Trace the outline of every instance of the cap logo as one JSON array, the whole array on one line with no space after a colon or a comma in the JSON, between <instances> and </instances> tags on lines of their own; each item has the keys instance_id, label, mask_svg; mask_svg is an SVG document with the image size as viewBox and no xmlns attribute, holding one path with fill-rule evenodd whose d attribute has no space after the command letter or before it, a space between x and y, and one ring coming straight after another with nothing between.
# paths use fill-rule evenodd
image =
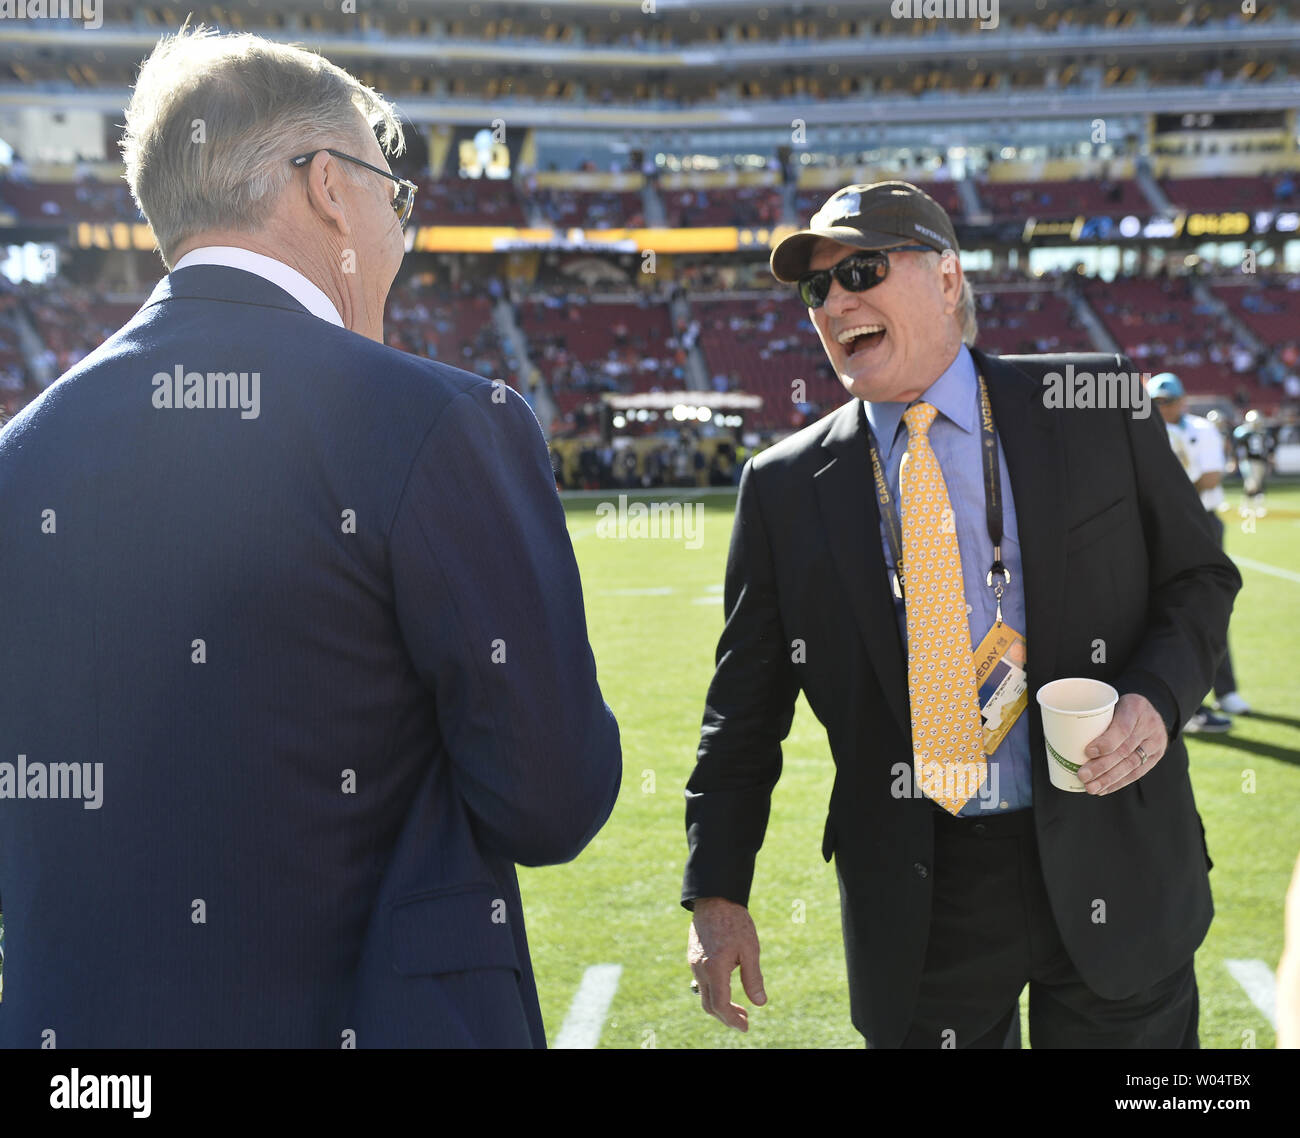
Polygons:
<instances>
[{"instance_id":1,"label":"cap logo","mask_svg":"<svg viewBox=\"0 0 1300 1138\"><path fill-rule=\"evenodd\" d=\"M855 191L844 195L827 203L812 221L818 227L825 227L850 216L857 216L860 212L860 193Z\"/></svg>"},{"instance_id":2,"label":"cap logo","mask_svg":"<svg viewBox=\"0 0 1300 1138\"><path fill-rule=\"evenodd\" d=\"M917 232L930 238L942 244L944 240L938 233L917 223L914 223L914 228Z\"/></svg>"}]
</instances>

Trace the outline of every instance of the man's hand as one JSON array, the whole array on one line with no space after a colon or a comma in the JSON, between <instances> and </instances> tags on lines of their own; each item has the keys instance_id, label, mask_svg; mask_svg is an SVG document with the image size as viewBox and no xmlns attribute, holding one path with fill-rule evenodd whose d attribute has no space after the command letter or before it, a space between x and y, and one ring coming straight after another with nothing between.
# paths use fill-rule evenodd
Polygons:
<instances>
[{"instance_id":1,"label":"man's hand","mask_svg":"<svg viewBox=\"0 0 1300 1138\"><path fill-rule=\"evenodd\" d=\"M745 1008L731 1002L731 973L739 964L743 989L755 1005L764 1005L766 1001L759 961L759 944L755 927L745 907L723 898L699 898L694 901L694 918L689 931L687 959L698 985L703 1009L726 1025L742 1031L748 1031L748 1014Z\"/></svg>"},{"instance_id":2,"label":"man's hand","mask_svg":"<svg viewBox=\"0 0 1300 1138\"><path fill-rule=\"evenodd\" d=\"M1085 748L1087 760L1079 769L1078 776L1089 794L1107 794L1130 784L1148 772L1165 753L1168 743L1168 734L1162 719L1150 701L1140 694L1131 693L1121 696L1116 706L1111 725Z\"/></svg>"}]
</instances>

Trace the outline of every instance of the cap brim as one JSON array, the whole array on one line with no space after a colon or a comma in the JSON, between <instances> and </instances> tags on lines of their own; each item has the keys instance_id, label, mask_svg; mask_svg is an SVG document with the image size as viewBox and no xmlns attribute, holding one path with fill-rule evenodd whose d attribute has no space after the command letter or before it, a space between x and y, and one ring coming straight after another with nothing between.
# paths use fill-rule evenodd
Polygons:
<instances>
[{"instance_id":1,"label":"cap brim","mask_svg":"<svg viewBox=\"0 0 1300 1138\"><path fill-rule=\"evenodd\" d=\"M789 235L774 247L770 259L770 267L775 279L785 283L794 283L809 272L809 263L818 240L823 238L861 249L887 249L911 243L897 234L877 231L862 231L855 228L835 226L823 229L806 229Z\"/></svg>"}]
</instances>

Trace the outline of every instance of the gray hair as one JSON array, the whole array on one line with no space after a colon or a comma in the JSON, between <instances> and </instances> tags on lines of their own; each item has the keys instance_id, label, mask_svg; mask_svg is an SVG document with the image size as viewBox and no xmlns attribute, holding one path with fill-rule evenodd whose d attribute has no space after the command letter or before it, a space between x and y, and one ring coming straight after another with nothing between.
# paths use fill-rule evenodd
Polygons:
<instances>
[{"instance_id":1,"label":"gray hair","mask_svg":"<svg viewBox=\"0 0 1300 1138\"><path fill-rule=\"evenodd\" d=\"M957 304L956 315L959 321L962 342L969 347L974 345L978 332L978 325L974 293L968 276L963 272L961 289ZM935 263L943 264L944 257L950 254L954 257L958 256L955 250L950 250L941 255L937 250L925 255Z\"/></svg>"},{"instance_id":2,"label":"gray hair","mask_svg":"<svg viewBox=\"0 0 1300 1138\"><path fill-rule=\"evenodd\" d=\"M968 277L963 273L961 291L958 301L958 314L960 318L962 341L969 347L974 346L978 333L978 326L974 293Z\"/></svg>"},{"instance_id":3,"label":"gray hair","mask_svg":"<svg viewBox=\"0 0 1300 1138\"><path fill-rule=\"evenodd\" d=\"M281 190L293 174L289 158L358 137L358 115L368 123L386 154L401 154L405 144L396 109L378 93L316 53L249 34L222 34L201 24L191 29L187 23L176 35L162 38L141 68L126 114L126 130L121 144L128 187L151 226L165 265L171 267L170 254L185 237L213 228L254 232L266 224ZM351 177L373 176L345 162Z\"/></svg>"}]
</instances>

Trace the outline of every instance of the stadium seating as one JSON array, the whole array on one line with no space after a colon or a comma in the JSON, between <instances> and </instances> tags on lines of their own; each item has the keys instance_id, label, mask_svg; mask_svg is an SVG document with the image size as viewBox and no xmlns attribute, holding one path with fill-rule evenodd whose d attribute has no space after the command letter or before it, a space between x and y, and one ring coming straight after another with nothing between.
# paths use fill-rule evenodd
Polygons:
<instances>
[{"instance_id":1,"label":"stadium seating","mask_svg":"<svg viewBox=\"0 0 1300 1138\"><path fill-rule=\"evenodd\" d=\"M1227 301L1248 327L1270 345L1280 345L1300 338L1300 291L1277 284L1272 287L1220 286L1214 290L1219 297Z\"/></svg>"},{"instance_id":2,"label":"stadium seating","mask_svg":"<svg viewBox=\"0 0 1300 1138\"><path fill-rule=\"evenodd\" d=\"M963 213L963 206L957 186L951 181L927 181L914 177L906 177L902 180L911 181L933 197L954 219Z\"/></svg>"},{"instance_id":3,"label":"stadium seating","mask_svg":"<svg viewBox=\"0 0 1300 1138\"><path fill-rule=\"evenodd\" d=\"M781 189L773 187L738 187L686 190L668 190L662 192L669 227L737 226L742 227L776 226L782 221L783 201Z\"/></svg>"},{"instance_id":4,"label":"stadium seating","mask_svg":"<svg viewBox=\"0 0 1300 1138\"><path fill-rule=\"evenodd\" d=\"M26 368L18 347L18 335L16 327L12 324L10 313L17 307L17 297L6 279L0 276L0 414L12 413L29 398L26 388Z\"/></svg>"},{"instance_id":5,"label":"stadium seating","mask_svg":"<svg viewBox=\"0 0 1300 1138\"><path fill-rule=\"evenodd\" d=\"M512 182L451 178L442 180L416 179L419 188L415 198L411 225L426 225L524 226L527 217Z\"/></svg>"},{"instance_id":6,"label":"stadium seating","mask_svg":"<svg viewBox=\"0 0 1300 1138\"><path fill-rule=\"evenodd\" d=\"M1140 14L1112 4L1004 6L998 31L985 37L974 20L904 19L860 5L822 10L787 2L751 10L728 5L630 15L562 5L553 13L494 1L450 11L371 11L351 18L335 9L212 9L217 24L311 41L394 101L409 118L406 153L390 158L395 172L418 182L412 227L553 227L557 238L513 240L511 261L480 241L421 234L402 267L414 282L394 289L384 323L389 344L517 384L522 380L492 324L491 277L539 294L516 305L531 355L564 411L604 392L684 386L690 358L664 300L605 303L607 288L564 281L572 297L545 299L567 231L644 227L649 214L676 229L803 225L835 189L851 181L896 177L922 185L951 214L975 263L1000 266L977 281L981 348L1002 353L1093 349L1064 292L1007 268L1009 247L1023 272L1022 220L1155 213L1133 170L1148 160L1175 208L1207 212L1300 209L1300 174L1282 170L1294 157L1277 115L1264 108L1291 79L1285 53L1297 16L1278 5L1245 19L1167 0ZM844 398L800 305L768 279L761 241L750 234L734 254L694 234L657 244L663 277L692 298L707 373L769 400L757 423L783 431ZM141 236L127 230L78 232L75 223L140 220L115 168L120 103L110 100L99 130L66 131L89 142L88 152L68 151L59 131L13 135L14 164L0 180L0 217L13 226L12 247L32 239L58 245L60 270L82 280L150 282L126 246ZM1193 390L1233 391L1268 355L1236 342L1233 328L1200 308L1182 284L1123 280L1087 284L1087 296L1115 337L1143 366L1177 369ZM169 9L105 10L111 42L58 33L36 49L15 46L0 62L15 107L25 87L79 114L87 96L125 98L144 50L173 20ZM135 304L110 302L102 292L62 284L23 296L50 367L61 373L130 316ZM1300 295L1260 279L1214 285L1235 316L1276 354L1296 355ZM1077 126L1097 112L1088 99L1102 93L1122 98L1111 143L1086 143ZM1176 115L1160 92L1200 84L1212 92L1215 114ZM429 247L482 249L456 267L476 284L464 296L446 284L451 253L425 253ZM489 157L467 141L486 138L484 99L510 124ZM11 390L19 350L0 319L0 387ZM992 108L986 121L950 114L969 94ZM471 152L495 178L458 176ZM808 381L807 403L791 409L790 379ZM1141 254L1147 236L1106 236ZM1277 47L1261 44L1260 24L1278 25ZM1105 37L1123 34L1127 45L1110 59ZM1179 43L1189 34L1201 36L1193 53ZM1062 238L1059 225L1033 243ZM631 253L614 269L626 280ZM801 115L807 135L787 129Z\"/></svg>"},{"instance_id":7,"label":"stadium seating","mask_svg":"<svg viewBox=\"0 0 1300 1138\"><path fill-rule=\"evenodd\" d=\"M1267 208L1283 204L1275 195L1274 179L1260 177L1204 177L1196 178L1164 179L1160 185L1176 208L1207 211L1254 210ZM1293 183L1291 194L1282 200L1295 206L1296 197Z\"/></svg>"},{"instance_id":8,"label":"stadium seating","mask_svg":"<svg viewBox=\"0 0 1300 1138\"><path fill-rule=\"evenodd\" d=\"M665 305L617 302L555 303L533 297L517 308L519 323L529 343L529 354L547 380L563 408L601 391L630 392L684 387L683 354L676 341L671 317ZM578 400L560 398L562 392L580 395Z\"/></svg>"},{"instance_id":9,"label":"stadium seating","mask_svg":"<svg viewBox=\"0 0 1300 1138\"><path fill-rule=\"evenodd\" d=\"M981 202L996 220L1035 218L1063 218L1083 216L1150 213L1151 207L1135 181L1084 180L1066 182L979 182L978 191Z\"/></svg>"},{"instance_id":10,"label":"stadium seating","mask_svg":"<svg viewBox=\"0 0 1300 1138\"><path fill-rule=\"evenodd\" d=\"M788 429L803 425L810 413L795 404L793 382L801 379L805 382L804 404L824 412L844 401L847 394L832 370L805 308L794 297L781 293L765 299L698 302L693 309L701 325L700 342L711 375L725 377L728 390L738 390L764 398L762 411L746 417L746 425L757 430Z\"/></svg>"},{"instance_id":11,"label":"stadium seating","mask_svg":"<svg viewBox=\"0 0 1300 1138\"><path fill-rule=\"evenodd\" d=\"M34 292L27 305L37 332L52 357L51 362L56 375L61 374L96 348L126 322L139 308L139 301L108 301L95 290L69 285L58 285Z\"/></svg>"},{"instance_id":12,"label":"stadium seating","mask_svg":"<svg viewBox=\"0 0 1300 1138\"><path fill-rule=\"evenodd\" d=\"M442 290L419 290L407 286L393 289L389 295L385 318L386 342L392 347L417 354L520 387L519 378L507 365L492 318L492 299L484 294L461 298Z\"/></svg>"},{"instance_id":13,"label":"stadium seating","mask_svg":"<svg viewBox=\"0 0 1300 1138\"><path fill-rule=\"evenodd\" d=\"M1191 296L1187 280L1118 279L1112 282L1090 281L1086 287L1087 299L1127 355L1145 372L1175 371L1189 394L1231 395L1246 377L1234 375L1230 355L1236 339L1231 330L1220 326Z\"/></svg>"},{"instance_id":14,"label":"stadium seating","mask_svg":"<svg viewBox=\"0 0 1300 1138\"><path fill-rule=\"evenodd\" d=\"M641 228L644 224L642 200L639 192L617 192L540 189L529 196L528 204L542 213L551 224L560 229Z\"/></svg>"},{"instance_id":15,"label":"stadium seating","mask_svg":"<svg viewBox=\"0 0 1300 1138\"><path fill-rule=\"evenodd\" d=\"M978 327L977 347L999 355L1096 350L1086 331L1073 321L1068 299L1053 291L1032 285L983 289L975 281Z\"/></svg>"},{"instance_id":16,"label":"stadium seating","mask_svg":"<svg viewBox=\"0 0 1300 1138\"><path fill-rule=\"evenodd\" d=\"M87 180L79 182L29 182L3 178L0 182L0 203L12 209L20 221L49 224L82 221L135 221L141 218L124 182L104 183Z\"/></svg>"}]
</instances>

